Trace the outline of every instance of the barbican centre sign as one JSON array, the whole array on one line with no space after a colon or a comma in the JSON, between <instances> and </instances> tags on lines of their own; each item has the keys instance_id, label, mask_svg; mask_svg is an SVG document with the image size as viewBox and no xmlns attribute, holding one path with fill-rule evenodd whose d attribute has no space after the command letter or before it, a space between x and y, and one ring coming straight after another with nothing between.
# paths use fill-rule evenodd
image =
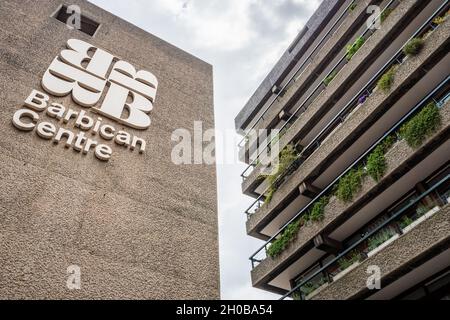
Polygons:
<instances>
[{"instance_id":1,"label":"barbican centre sign","mask_svg":"<svg viewBox=\"0 0 450 320\"><path fill-rule=\"evenodd\" d=\"M92 152L99 160L108 161L111 157L113 152L111 147L98 141L97 136L106 141L113 141L117 145L126 149L137 150L141 153L145 153L146 141L123 130L118 130L113 126L102 122L104 117L133 129L144 130L149 128L151 121L149 114L152 110L155 100L158 82L153 74L145 70L138 71L130 64L101 49L81 40L71 39L67 42L67 49L63 50L52 62L42 78L41 84L45 93L34 89L24 103L24 107L15 113L12 122L18 130L34 132L42 139L51 140L58 145L64 138L66 147L85 154ZM76 111L59 103L52 102L50 96L65 97L70 95L74 102L86 110ZM62 127L58 128L51 122L45 121L45 117L56 119L60 123L73 127L72 131Z\"/></svg>"}]
</instances>

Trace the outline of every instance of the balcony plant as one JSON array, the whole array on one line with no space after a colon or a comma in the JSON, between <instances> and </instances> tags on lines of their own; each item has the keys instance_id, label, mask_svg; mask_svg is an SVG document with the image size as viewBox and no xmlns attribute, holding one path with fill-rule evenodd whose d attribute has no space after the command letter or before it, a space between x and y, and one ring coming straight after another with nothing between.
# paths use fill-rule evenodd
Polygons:
<instances>
[{"instance_id":1,"label":"balcony plant","mask_svg":"<svg viewBox=\"0 0 450 320\"><path fill-rule=\"evenodd\" d=\"M446 16L443 17L441 16L437 17L433 20L433 22L434 24L439 25L440 25L445 22L446 18Z\"/></svg>"},{"instance_id":2,"label":"balcony plant","mask_svg":"<svg viewBox=\"0 0 450 320\"><path fill-rule=\"evenodd\" d=\"M385 93L389 91L394 81L395 71L395 67L393 67L387 71L379 80L377 83L377 87L384 91Z\"/></svg>"},{"instance_id":3,"label":"balcony plant","mask_svg":"<svg viewBox=\"0 0 450 320\"><path fill-rule=\"evenodd\" d=\"M437 213L440 209L439 205L432 208L425 206L421 205L417 208L416 213L416 217L418 217L414 220L406 217L402 222L401 225L402 231L405 235L407 233L419 225L426 220L430 218Z\"/></svg>"},{"instance_id":4,"label":"balcony plant","mask_svg":"<svg viewBox=\"0 0 450 320\"><path fill-rule=\"evenodd\" d=\"M383 177L386 171L387 167L387 162L385 156L385 148L383 144L379 144L375 149L368 157L367 162L366 169L368 174L377 182Z\"/></svg>"},{"instance_id":5,"label":"balcony plant","mask_svg":"<svg viewBox=\"0 0 450 320\"><path fill-rule=\"evenodd\" d=\"M349 255L338 260L338 263L340 272L336 275L333 278L333 282L337 281L352 270L356 268L360 263L361 262L363 257L361 252L355 250L351 252L350 251Z\"/></svg>"},{"instance_id":6,"label":"balcony plant","mask_svg":"<svg viewBox=\"0 0 450 320\"><path fill-rule=\"evenodd\" d=\"M349 8L351 12L352 11L357 7L357 2L353 2L350 6Z\"/></svg>"},{"instance_id":7,"label":"balcony plant","mask_svg":"<svg viewBox=\"0 0 450 320\"><path fill-rule=\"evenodd\" d=\"M424 45L424 40L420 38L413 38L404 46L403 51L404 54L409 57L414 56L419 54L422 49Z\"/></svg>"},{"instance_id":8,"label":"balcony plant","mask_svg":"<svg viewBox=\"0 0 450 320\"><path fill-rule=\"evenodd\" d=\"M403 230L412 224L414 221L413 219L407 216L406 216L401 220L400 224L400 228Z\"/></svg>"},{"instance_id":9,"label":"balcony plant","mask_svg":"<svg viewBox=\"0 0 450 320\"><path fill-rule=\"evenodd\" d=\"M329 197L325 196L318 200L314 205L309 215L309 219L313 222L316 222L321 221L324 219L324 215L325 207L328 205L329 201Z\"/></svg>"},{"instance_id":10,"label":"balcony plant","mask_svg":"<svg viewBox=\"0 0 450 320\"><path fill-rule=\"evenodd\" d=\"M364 168L360 167L356 169L351 169L348 173L339 180L336 190L336 195L338 199L344 202L351 202L355 194L361 189L362 185L363 178L365 177L365 173Z\"/></svg>"},{"instance_id":11,"label":"balcony plant","mask_svg":"<svg viewBox=\"0 0 450 320\"><path fill-rule=\"evenodd\" d=\"M368 251L369 249L368 257L372 257L373 256L394 241L399 238L399 235L394 231L390 228L389 228L382 230L375 235L368 239Z\"/></svg>"},{"instance_id":12,"label":"balcony plant","mask_svg":"<svg viewBox=\"0 0 450 320\"><path fill-rule=\"evenodd\" d=\"M391 8L387 8L383 10L380 16L380 21L382 24L393 11L393 9Z\"/></svg>"},{"instance_id":13,"label":"balcony plant","mask_svg":"<svg viewBox=\"0 0 450 320\"><path fill-rule=\"evenodd\" d=\"M353 44L351 44L347 46L346 54L346 58L349 62L356 53L361 47L362 47L365 42L365 39L362 37L358 37Z\"/></svg>"},{"instance_id":14,"label":"balcony plant","mask_svg":"<svg viewBox=\"0 0 450 320\"><path fill-rule=\"evenodd\" d=\"M281 152L278 160L278 164L275 167L274 172L268 175L261 175L262 178L267 178L267 182L269 187L265 195L265 199L264 203L267 204L271 202L273 196L277 189L276 183L279 177L283 176L287 171L295 160L298 158L298 154L296 150L292 144L288 144Z\"/></svg>"},{"instance_id":15,"label":"balcony plant","mask_svg":"<svg viewBox=\"0 0 450 320\"><path fill-rule=\"evenodd\" d=\"M306 297L304 299L309 300L316 295L326 287L328 286L328 282L326 278L323 277L318 280L320 281L313 282L311 281L302 286L300 290Z\"/></svg>"},{"instance_id":16,"label":"balcony plant","mask_svg":"<svg viewBox=\"0 0 450 320\"><path fill-rule=\"evenodd\" d=\"M323 83L326 85L324 86L328 86L335 77L337 75L337 71L335 70L329 74L324 80Z\"/></svg>"},{"instance_id":17,"label":"balcony plant","mask_svg":"<svg viewBox=\"0 0 450 320\"><path fill-rule=\"evenodd\" d=\"M278 256L288 247L290 243L296 239L298 232L305 222L304 219L299 219L287 226L283 233L279 237L279 238L274 241L267 250L267 255L272 258L276 258Z\"/></svg>"},{"instance_id":18,"label":"balcony plant","mask_svg":"<svg viewBox=\"0 0 450 320\"><path fill-rule=\"evenodd\" d=\"M438 130L441 125L441 117L438 106L433 102L426 106L416 115L401 127L399 132L401 137L406 140L409 146L413 148L417 148L422 145L426 138L430 136Z\"/></svg>"}]
</instances>

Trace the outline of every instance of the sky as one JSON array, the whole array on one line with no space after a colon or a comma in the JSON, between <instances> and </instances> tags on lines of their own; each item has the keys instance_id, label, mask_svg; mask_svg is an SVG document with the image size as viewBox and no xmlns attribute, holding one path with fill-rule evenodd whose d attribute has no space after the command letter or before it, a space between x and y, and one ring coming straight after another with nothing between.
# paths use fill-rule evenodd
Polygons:
<instances>
[{"instance_id":1,"label":"sky","mask_svg":"<svg viewBox=\"0 0 450 320\"><path fill-rule=\"evenodd\" d=\"M89 0L89 1L213 65L214 71L215 113L216 130L234 130L234 119L319 5L321 0L150 0ZM264 243L246 235L245 226L246 218L244 212L253 200L241 194L241 173L246 166L241 163L218 165L218 191L221 292L222 299L253 300L278 299L278 296L251 287L249 256ZM217 156L221 157L224 151L223 146L217 145Z\"/></svg>"}]
</instances>

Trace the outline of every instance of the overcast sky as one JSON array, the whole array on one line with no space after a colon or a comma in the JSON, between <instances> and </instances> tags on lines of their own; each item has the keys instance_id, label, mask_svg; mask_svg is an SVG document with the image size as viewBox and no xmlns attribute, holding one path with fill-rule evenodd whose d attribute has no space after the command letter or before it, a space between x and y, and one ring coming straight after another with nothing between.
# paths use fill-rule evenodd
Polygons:
<instances>
[{"instance_id":1,"label":"overcast sky","mask_svg":"<svg viewBox=\"0 0 450 320\"><path fill-rule=\"evenodd\" d=\"M216 129L221 130L234 129L234 119L250 97L307 21L319 4L321 0L126 0L89 0L95 4L120 17L214 65ZM251 287L250 276L250 263L248 258L263 242L246 236L244 211L251 203L251 199L242 195L240 174L246 166L240 164L218 166L218 186L220 233L221 288L222 299L274 299L279 297ZM219 158L223 151L221 146L217 146L217 154Z\"/></svg>"}]
</instances>

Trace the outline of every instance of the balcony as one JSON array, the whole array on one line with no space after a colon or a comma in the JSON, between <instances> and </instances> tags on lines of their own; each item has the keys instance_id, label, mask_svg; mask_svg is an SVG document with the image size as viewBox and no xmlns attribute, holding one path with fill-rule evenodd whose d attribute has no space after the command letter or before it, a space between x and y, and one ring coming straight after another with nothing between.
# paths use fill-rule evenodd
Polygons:
<instances>
[{"instance_id":1,"label":"balcony","mask_svg":"<svg viewBox=\"0 0 450 320\"><path fill-rule=\"evenodd\" d=\"M266 258L260 255L265 252L259 252L252 257L255 262L261 261L252 272L252 279L255 286L278 292L289 288L289 280L325 255L325 251L315 248L314 239L321 235L340 241L344 239L368 219L375 216L385 207L396 200L398 196L409 190L411 186L416 184L448 160L448 151L450 144L447 137L450 130L450 113L447 101L440 111L443 126L418 149L413 149L403 140L396 142L386 154L386 173L380 181L376 182L368 178L363 180L359 191L350 202L344 202L333 197L325 207L323 220L307 224L300 228L294 239L281 254L273 258ZM386 136L390 135L406 120L402 120L398 125L387 132ZM385 139L381 139L377 145ZM428 101L429 97L423 101Z\"/></svg>"},{"instance_id":2,"label":"balcony","mask_svg":"<svg viewBox=\"0 0 450 320\"><path fill-rule=\"evenodd\" d=\"M267 239L283 226L297 212L311 202L311 198L299 194L299 186L312 181L319 191L324 188L343 170L362 153L368 145L382 135L386 128L409 111L409 107L435 85L449 73L448 67L450 63L448 57L442 58L446 53L445 48L449 39L448 18L444 25L428 36L424 50L416 57L407 60L398 66L394 83L389 93L378 91L373 93L362 106L357 106L345 117L345 126L336 126L325 138L294 173L285 179L279 186L270 203L262 206L250 214L247 224L247 231L253 236ZM438 67L433 67L438 63L441 63ZM424 68L430 71L425 73ZM380 77L384 73L380 72Z\"/></svg>"}]
</instances>

